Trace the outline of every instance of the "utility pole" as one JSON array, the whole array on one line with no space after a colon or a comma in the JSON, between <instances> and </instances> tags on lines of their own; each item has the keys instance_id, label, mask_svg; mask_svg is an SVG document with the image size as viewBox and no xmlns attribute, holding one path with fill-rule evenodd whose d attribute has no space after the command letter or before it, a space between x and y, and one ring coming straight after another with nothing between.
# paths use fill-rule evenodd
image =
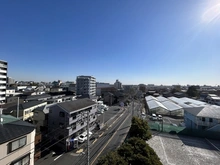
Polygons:
<instances>
[{"instance_id":1,"label":"utility pole","mask_svg":"<svg viewBox=\"0 0 220 165\"><path fill-rule=\"evenodd\" d=\"M17 108L17 118L19 118L19 98L18 96Z\"/></svg>"},{"instance_id":2,"label":"utility pole","mask_svg":"<svg viewBox=\"0 0 220 165\"><path fill-rule=\"evenodd\" d=\"M87 112L87 165L91 164L89 162L90 159L89 156L89 109Z\"/></svg>"},{"instance_id":3,"label":"utility pole","mask_svg":"<svg viewBox=\"0 0 220 165\"><path fill-rule=\"evenodd\" d=\"M134 115L134 99L132 99L132 118Z\"/></svg>"}]
</instances>

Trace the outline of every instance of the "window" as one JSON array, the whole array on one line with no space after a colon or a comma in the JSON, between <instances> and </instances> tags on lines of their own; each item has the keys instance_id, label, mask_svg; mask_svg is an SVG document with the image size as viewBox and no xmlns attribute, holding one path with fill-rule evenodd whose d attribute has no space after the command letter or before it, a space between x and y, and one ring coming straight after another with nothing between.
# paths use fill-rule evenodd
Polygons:
<instances>
[{"instance_id":1,"label":"window","mask_svg":"<svg viewBox=\"0 0 220 165\"><path fill-rule=\"evenodd\" d=\"M10 164L13 165L29 165L30 163L30 155L29 154L23 157L18 160L15 161Z\"/></svg>"},{"instance_id":2,"label":"window","mask_svg":"<svg viewBox=\"0 0 220 165\"><path fill-rule=\"evenodd\" d=\"M9 148L8 153L9 153L14 151L26 145L26 137L24 137L22 138L17 140L9 143L8 148L9 146L8 150Z\"/></svg>"},{"instance_id":3,"label":"window","mask_svg":"<svg viewBox=\"0 0 220 165\"><path fill-rule=\"evenodd\" d=\"M62 128L64 128L64 123L59 123L60 128L64 129Z\"/></svg>"},{"instance_id":4,"label":"window","mask_svg":"<svg viewBox=\"0 0 220 165\"><path fill-rule=\"evenodd\" d=\"M205 121L205 119L206 118L202 117L202 121Z\"/></svg>"},{"instance_id":5,"label":"window","mask_svg":"<svg viewBox=\"0 0 220 165\"><path fill-rule=\"evenodd\" d=\"M60 112L59 115L61 117L65 117L65 113L64 112Z\"/></svg>"},{"instance_id":6,"label":"window","mask_svg":"<svg viewBox=\"0 0 220 165\"><path fill-rule=\"evenodd\" d=\"M209 118L209 122L213 122L213 119L211 118Z\"/></svg>"}]
</instances>

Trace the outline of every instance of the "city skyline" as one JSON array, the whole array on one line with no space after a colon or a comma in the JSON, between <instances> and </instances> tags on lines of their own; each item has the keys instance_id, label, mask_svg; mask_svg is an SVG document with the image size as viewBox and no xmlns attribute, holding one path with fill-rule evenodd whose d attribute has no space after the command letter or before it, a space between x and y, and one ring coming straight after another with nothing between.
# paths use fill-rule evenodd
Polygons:
<instances>
[{"instance_id":1,"label":"city skyline","mask_svg":"<svg viewBox=\"0 0 220 165\"><path fill-rule=\"evenodd\" d=\"M18 1L12 2L6 1L0 2L0 18L3 26L0 27L0 59L8 62L8 76L13 78L19 81L23 80L38 81L53 81L59 79L63 81L75 81L77 76L82 75L94 76L98 82L105 82L113 84L117 78L124 84L146 84L167 85L178 84L185 85L189 84L196 85L219 85L220 79L218 75L220 70L219 62L220 60L219 52L220 34L218 28L220 24L219 0L189 1L190 0L176 2L171 0L163 1L106 1L67 1L63 2L56 0L48 2L40 1L34 2Z\"/></svg>"}]
</instances>

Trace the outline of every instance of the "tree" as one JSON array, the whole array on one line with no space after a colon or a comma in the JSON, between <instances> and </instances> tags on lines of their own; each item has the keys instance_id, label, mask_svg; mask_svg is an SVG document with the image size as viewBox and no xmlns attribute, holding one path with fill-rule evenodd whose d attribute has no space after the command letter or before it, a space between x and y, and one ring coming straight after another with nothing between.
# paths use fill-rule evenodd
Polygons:
<instances>
[{"instance_id":1,"label":"tree","mask_svg":"<svg viewBox=\"0 0 220 165\"><path fill-rule=\"evenodd\" d=\"M131 129L130 127L129 133L130 137L138 137L144 140L147 140L151 138L151 135L149 127L147 121L139 118L137 117L133 117L132 120Z\"/></svg>"},{"instance_id":2,"label":"tree","mask_svg":"<svg viewBox=\"0 0 220 165\"><path fill-rule=\"evenodd\" d=\"M124 158L120 156L116 151L113 151L106 154L106 155L102 157L98 160L97 165L127 165L127 162L123 159Z\"/></svg>"},{"instance_id":3,"label":"tree","mask_svg":"<svg viewBox=\"0 0 220 165\"><path fill-rule=\"evenodd\" d=\"M193 97L198 97L198 93L199 94L197 90L198 88L198 86L190 86L187 91L188 96Z\"/></svg>"},{"instance_id":4,"label":"tree","mask_svg":"<svg viewBox=\"0 0 220 165\"><path fill-rule=\"evenodd\" d=\"M135 138L131 138L117 150L118 154L122 157L123 157L127 164L136 165L136 164L141 165L161 165L160 159L159 158L152 148L143 140L139 138L133 137Z\"/></svg>"}]
</instances>

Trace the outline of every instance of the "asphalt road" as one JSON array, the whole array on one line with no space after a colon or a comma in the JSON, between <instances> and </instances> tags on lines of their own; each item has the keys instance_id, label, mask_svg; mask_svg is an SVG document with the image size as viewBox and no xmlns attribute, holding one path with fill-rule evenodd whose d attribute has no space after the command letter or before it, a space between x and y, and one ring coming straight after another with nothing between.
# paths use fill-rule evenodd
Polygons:
<instances>
[{"instance_id":1,"label":"asphalt road","mask_svg":"<svg viewBox=\"0 0 220 165\"><path fill-rule=\"evenodd\" d=\"M105 111L105 113L98 116L98 121L100 121L100 123L103 123L103 116L104 114L104 119L105 127L93 134L95 135L95 133L98 137L95 141L91 141L90 148L90 163L91 165L96 163L99 157L105 154L110 151L115 149L120 146L120 145L124 140L126 137L130 127L132 114L135 116L137 116L141 105L137 103L134 103L134 113L132 113L132 106L126 107L124 108L126 109L117 110L121 107L117 106L110 107L108 111ZM86 143L82 143L84 144L79 147L84 151L80 154L76 154L76 150L74 150L70 152L59 155L54 156L50 155L37 161L35 164L40 165L75 165L82 165L87 164L87 154Z\"/></svg>"}]
</instances>

